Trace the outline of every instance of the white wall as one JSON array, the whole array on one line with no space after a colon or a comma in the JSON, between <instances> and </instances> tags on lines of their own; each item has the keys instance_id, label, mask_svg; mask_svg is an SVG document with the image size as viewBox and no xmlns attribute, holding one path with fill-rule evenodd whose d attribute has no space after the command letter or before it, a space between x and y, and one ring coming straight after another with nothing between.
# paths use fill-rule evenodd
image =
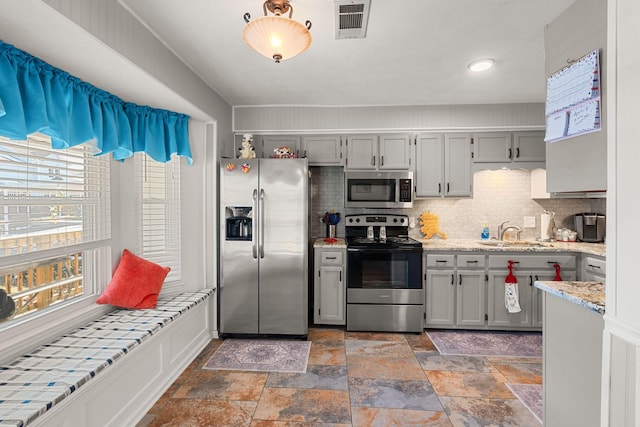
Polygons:
<instances>
[{"instance_id":1,"label":"white wall","mask_svg":"<svg viewBox=\"0 0 640 427\"><path fill-rule=\"evenodd\" d=\"M640 156L640 145L637 140L640 111L637 100L640 89L640 33L637 26L640 21L640 3L636 0L608 0L608 45L609 55L608 78L609 97L607 107L609 112L608 143L608 223L606 308L603 356L603 384L611 384L610 390L605 387L603 394L602 426L636 426L640 424L640 310L640 287L638 283L637 251L640 240L640 229L637 225L637 213L639 208L637 183L640 178L638 163Z\"/></svg>"},{"instance_id":2,"label":"white wall","mask_svg":"<svg viewBox=\"0 0 640 427\"><path fill-rule=\"evenodd\" d=\"M306 106L237 106L233 108L234 132L286 133L291 132L320 132L324 133L339 132L413 131L496 130L522 130L545 129L544 104L529 103L525 104L450 105L398 106L361 107L354 106L328 107Z\"/></svg>"}]
</instances>

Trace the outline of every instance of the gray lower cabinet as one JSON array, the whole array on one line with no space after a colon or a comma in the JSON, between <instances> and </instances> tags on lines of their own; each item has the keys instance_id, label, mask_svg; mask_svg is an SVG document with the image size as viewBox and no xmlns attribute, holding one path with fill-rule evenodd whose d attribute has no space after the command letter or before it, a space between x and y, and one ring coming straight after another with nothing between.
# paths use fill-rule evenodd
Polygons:
<instances>
[{"instance_id":1,"label":"gray lower cabinet","mask_svg":"<svg viewBox=\"0 0 640 427\"><path fill-rule=\"evenodd\" d=\"M572 254L524 254L512 254L510 255L489 255L488 260L488 327L495 329L528 329L539 330L542 326L542 292L533 286L535 281L553 280L555 276L555 263L559 264L561 268L561 279L566 280L576 280L576 256ZM518 284L519 303L521 311L517 313L509 313L505 305L505 281L508 274L508 260L516 261L514 271Z\"/></svg>"},{"instance_id":2,"label":"gray lower cabinet","mask_svg":"<svg viewBox=\"0 0 640 427\"><path fill-rule=\"evenodd\" d=\"M425 253L424 259L425 275L425 327L432 328L514 330L541 330L543 319L543 292L533 286L535 281L552 281L555 276L555 263L561 266L561 278L568 281L576 280L576 255L567 253L533 254L514 253L508 254L442 252L444 253ZM505 280L508 273L507 267L509 259L515 261L516 265L514 273L518 281L519 301L521 311L517 313L509 313L505 305Z\"/></svg>"},{"instance_id":3,"label":"gray lower cabinet","mask_svg":"<svg viewBox=\"0 0 640 427\"><path fill-rule=\"evenodd\" d=\"M426 306L426 327L439 328L458 327L462 328L471 327L483 327L485 323L486 309L486 290L485 255L453 254L428 254L425 256L426 286L425 300Z\"/></svg>"},{"instance_id":4,"label":"gray lower cabinet","mask_svg":"<svg viewBox=\"0 0 640 427\"><path fill-rule=\"evenodd\" d=\"M593 255L583 254L582 258L581 281L587 281L600 282L605 283L606 279L606 261L604 257L597 256Z\"/></svg>"},{"instance_id":5,"label":"gray lower cabinet","mask_svg":"<svg viewBox=\"0 0 640 427\"><path fill-rule=\"evenodd\" d=\"M314 324L325 324L346 325L345 311L346 307L346 292L344 283L344 266L346 251L345 249L327 249L321 248L314 251L314 320Z\"/></svg>"}]
</instances>

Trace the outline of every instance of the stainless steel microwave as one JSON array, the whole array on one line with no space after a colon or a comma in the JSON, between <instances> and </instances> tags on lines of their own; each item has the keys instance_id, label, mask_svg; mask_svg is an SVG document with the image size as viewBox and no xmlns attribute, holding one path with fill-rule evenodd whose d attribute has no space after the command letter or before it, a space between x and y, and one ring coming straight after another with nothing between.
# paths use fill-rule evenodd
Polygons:
<instances>
[{"instance_id":1,"label":"stainless steel microwave","mask_svg":"<svg viewBox=\"0 0 640 427\"><path fill-rule=\"evenodd\" d=\"M345 172L345 207L350 208L411 208L413 204L413 171L358 171L356 172Z\"/></svg>"}]
</instances>

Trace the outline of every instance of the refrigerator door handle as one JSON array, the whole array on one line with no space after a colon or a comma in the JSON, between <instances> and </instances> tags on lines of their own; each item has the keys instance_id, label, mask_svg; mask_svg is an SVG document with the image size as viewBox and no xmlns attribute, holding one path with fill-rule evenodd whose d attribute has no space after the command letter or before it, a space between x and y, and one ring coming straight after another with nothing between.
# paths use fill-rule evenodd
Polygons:
<instances>
[{"instance_id":1,"label":"refrigerator door handle","mask_svg":"<svg viewBox=\"0 0 640 427\"><path fill-rule=\"evenodd\" d=\"M252 250L253 258L257 260L257 229L256 231L257 226L256 221L252 221ZM253 197L253 205L252 209L254 214L254 216L257 211L257 193L258 195L257 189L254 189L252 199Z\"/></svg>"},{"instance_id":2,"label":"refrigerator door handle","mask_svg":"<svg viewBox=\"0 0 640 427\"><path fill-rule=\"evenodd\" d=\"M259 250L260 258L264 258L264 241L265 219L265 211L264 206L265 200L264 202L265 196L264 189L260 189L260 198L259 200L260 204L259 209L260 223L259 228L260 226L259 235Z\"/></svg>"}]
</instances>

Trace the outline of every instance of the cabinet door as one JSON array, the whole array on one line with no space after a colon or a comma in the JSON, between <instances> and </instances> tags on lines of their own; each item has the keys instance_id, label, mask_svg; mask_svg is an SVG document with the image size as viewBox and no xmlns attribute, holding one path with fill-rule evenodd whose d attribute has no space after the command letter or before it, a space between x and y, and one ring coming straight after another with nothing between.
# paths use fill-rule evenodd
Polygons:
<instances>
[{"instance_id":1,"label":"cabinet door","mask_svg":"<svg viewBox=\"0 0 640 427\"><path fill-rule=\"evenodd\" d=\"M514 149L513 162L544 162L546 157L545 150L544 132L515 132L513 135L514 139L513 143Z\"/></svg>"},{"instance_id":2,"label":"cabinet door","mask_svg":"<svg viewBox=\"0 0 640 427\"><path fill-rule=\"evenodd\" d=\"M418 134L416 141L416 169L415 173L416 191L416 197L438 197L442 196L444 171L444 134L440 133L432 133L428 134Z\"/></svg>"},{"instance_id":3,"label":"cabinet door","mask_svg":"<svg viewBox=\"0 0 640 427\"><path fill-rule=\"evenodd\" d=\"M444 156L445 164L444 168L445 174L443 189L445 197L470 197L472 193L471 139L469 134L445 134L445 152Z\"/></svg>"},{"instance_id":4,"label":"cabinet door","mask_svg":"<svg viewBox=\"0 0 640 427\"><path fill-rule=\"evenodd\" d=\"M404 134L397 135L381 135L379 147L380 159L379 169L407 170L411 167L410 154L410 135Z\"/></svg>"},{"instance_id":5,"label":"cabinet door","mask_svg":"<svg viewBox=\"0 0 640 427\"><path fill-rule=\"evenodd\" d=\"M374 170L378 168L378 139L377 135L355 135L346 137L346 144L347 152L346 167L347 169Z\"/></svg>"},{"instance_id":6,"label":"cabinet door","mask_svg":"<svg viewBox=\"0 0 640 427\"><path fill-rule=\"evenodd\" d=\"M262 158L269 158L275 154L274 150L280 147L289 147L293 153L299 155L300 147L300 137L296 136L263 136L262 139Z\"/></svg>"},{"instance_id":7,"label":"cabinet door","mask_svg":"<svg viewBox=\"0 0 640 427\"><path fill-rule=\"evenodd\" d=\"M488 311L488 325L491 327L531 327L531 288L530 283L533 273L524 271L514 273L518 282L519 303L521 311L517 313L509 313L505 305L505 280L508 273L502 272L489 272Z\"/></svg>"},{"instance_id":8,"label":"cabinet door","mask_svg":"<svg viewBox=\"0 0 640 427\"><path fill-rule=\"evenodd\" d=\"M485 273L483 269L480 271L457 271L456 322L456 326L482 326L485 324L486 306Z\"/></svg>"},{"instance_id":9,"label":"cabinet door","mask_svg":"<svg viewBox=\"0 0 640 427\"><path fill-rule=\"evenodd\" d=\"M343 271L342 267L326 266L319 266L314 289L315 300L314 309L314 322L318 324L345 324L345 291L343 283Z\"/></svg>"},{"instance_id":10,"label":"cabinet door","mask_svg":"<svg viewBox=\"0 0 640 427\"><path fill-rule=\"evenodd\" d=\"M543 325L543 308L542 303L544 291L532 285L532 298L531 296L532 306L531 313L532 319L532 326L541 328ZM542 272L534 273L533 278L533 282L538 281L552 281L555 276L555 271L549 271L547 272ZM564 271L560 273L563 280L570 281L576 280L576 271Z\"/></svg>"},{"instance_id":11,"label":"cabinet door","mask_svg":"<svg viewBox=\"0 0 640 427\"><path fill-rule=\"evenodd\" d=\"M474 163L511 162L513 158L512 141L511 132L498 132L496 133L478 133L473 135L473 159Z\"/></svg>"},{"instance_id":12,"label":"cabinet door","mask_svg":"<svg viewBox=\"0 0 640 427\"><path fill-rule=\"evenodd\" d=\"M334 165L343 165L342 140L339 135L324 135L322 136L304 136L302 139L301 156L308 158L309 165L313 166Z\"/></svg>"},{"instance_id":13,"label":"cabinet door","mask_svg":"<svg viewBox=\"0 0 640 427\"><path fill-rule=\"evenodd\" d=\"M427 270L425 302L426 306L426 326L453 326L455 323L455 315L454 311L455 303L455 277L454 270Z\"/></svg>"}]
</instances>

